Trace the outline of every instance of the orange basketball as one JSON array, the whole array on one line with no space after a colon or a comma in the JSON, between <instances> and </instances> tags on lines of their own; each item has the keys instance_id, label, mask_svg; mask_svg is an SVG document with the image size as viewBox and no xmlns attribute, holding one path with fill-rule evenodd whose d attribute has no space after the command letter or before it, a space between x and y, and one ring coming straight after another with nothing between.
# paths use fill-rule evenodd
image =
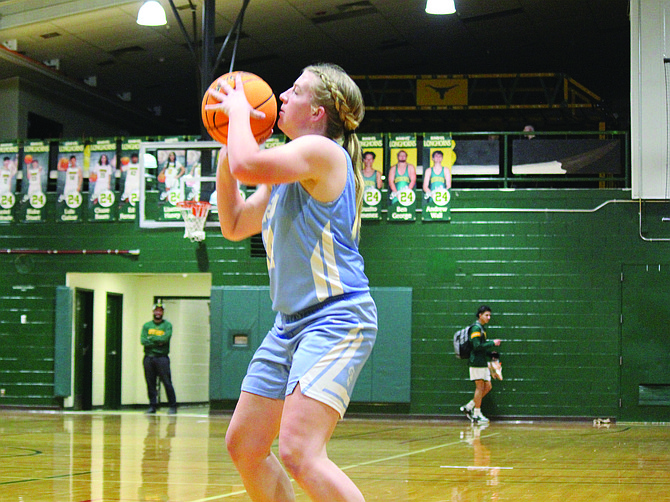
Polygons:
<instances>
[{"instance_id":1,"label":"orange basketball","mask_svg":"<svg viewBox=\"0 0 670 502\"><path fill-rule=\"evenodd\" d=\"M32 155L28 154L26 154L24 160L26 164L28 164L32 163L33 159Z\"/></svg>"},{"instance_id":2,"label":"orange basketball","mask_svg":"<svg viewBox=\"0 0 670 502\"><path fill-rule=\"evenodd\" d=\"M130 158L126 156L123 157L122 156L120 160L122 165L128 165L130 162Z\"/></svg>"},{"instance_id":3,"label":"orange basketball","mask_svg":"<svg viewBox=\"0 0 670 502\"><path fill-rule=\"evenodd\" d=\"M98 177L96 173L91 173L89 176L89 181L92 182L96 182Z\"/></svg>"},{"instance_id":4,"label":"orange basketball","mask_svg":"<svg viewBox=\"0 0 670 502\"><path fill-rule=\"evenodd\" d=\"M244 86L245 95L250 104L256 109L265 113L265 118L261 119L251 118L250 124L254 137L259 144L265 141L271 134L277 115L277 102L271 87L261 78L252 73L236 71L222 75L213 82L208 89L220 90L222 83L225 82L234 88L236 75L242 72L242 82ZM228 124L228 116L220 110L209 110L204 107L209 104L219 103L215 97L206 92L203 98L201 112L204 125L213 139L223 144L227 144Z\"/></svg>"},{"instance_id":5,"label":"orange basketball","mask_svg":"<svg viewBox=\"0 0 670 502\"><path fill-rule=\"evenodd\" d=\"M58 163L58 170L61 171L67 171L68 165L69 167L69 162L67 158L65 157L61 157Z\"/></svg>"},{"instance_id":6,"label":"orange basketball","mask_svg":"<svg viewBox=\"0 0 670 502\"><path fill-rule=\"evenodd\" d=\"M160 173L157 178L158 182L163 183L165 182L166 177L164 173Z\"/></svg>"}]
</instances>

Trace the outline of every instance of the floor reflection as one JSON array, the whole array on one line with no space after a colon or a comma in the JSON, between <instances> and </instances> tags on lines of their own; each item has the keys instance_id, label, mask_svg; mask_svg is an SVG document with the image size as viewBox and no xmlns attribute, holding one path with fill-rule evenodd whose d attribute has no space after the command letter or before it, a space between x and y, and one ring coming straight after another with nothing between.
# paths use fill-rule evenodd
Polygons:
<instances>
[{"instance_id":1,"label":"floor reflection","mask_svg":"<svg viewBox=\"0 0 670 502\"><path fill-rule=\"evenodd\" d=\"M633 425L577 423L492 423L488 426L464 425L462 421L434 420L346 419L337 426L328 454L359 485L368 502L465 502L569 500L573 502L627 502L631 500L666 500L670 485L667 474L670 458L670 427L662 425ZM59 502L164 501L177 502L250 501L225 450L225 434L230 417L180 410L177 416L162 414L148 416L138 411L77 413L0 411L0 502ZM309 502L305 494L296 486L296 502Z\"/></svg>"}]
</instances>

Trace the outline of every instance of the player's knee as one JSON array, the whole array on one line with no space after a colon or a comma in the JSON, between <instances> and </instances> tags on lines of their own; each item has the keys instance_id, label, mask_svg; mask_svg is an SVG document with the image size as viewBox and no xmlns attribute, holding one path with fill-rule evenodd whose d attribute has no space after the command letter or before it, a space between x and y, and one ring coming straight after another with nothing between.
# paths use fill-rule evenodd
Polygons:
<instances>
[{"instance_id":1,"label":"player's knee","mask_svg":"<svg viewBox=\"0 0 670 502\"><path fill-rule=\"evenodd\" d=\"M279 443L279 456L284 466L289 474L298 481L300 480L301 474L305 469L305 467L309 460L304 449L300 446L299 442L289 437L281 437Z\"/></svg>"},{"instance_id":2,"label":"player's knee","mask_svg":"<svg viewBox=\"0 0 670 502\"><path fill-rule=\"evenodd\" d=\"M240 454L239 442L236 434L233 428L229 427L226 432L225 439L227 450L234 462Z\"/></svg>"},{"instance_id":3,"label":"player's knee","mask_svg":"<svg viewBox=\"0 0 670 502\"><path fill-rule=\"evenodd\" d=\"M225 438L227 450L233 462L237 465L246 461L250 461L253 456L253 449L248 447L247 443L243 434L233 427L228 427Z\"/></svg>"}]
</instances>

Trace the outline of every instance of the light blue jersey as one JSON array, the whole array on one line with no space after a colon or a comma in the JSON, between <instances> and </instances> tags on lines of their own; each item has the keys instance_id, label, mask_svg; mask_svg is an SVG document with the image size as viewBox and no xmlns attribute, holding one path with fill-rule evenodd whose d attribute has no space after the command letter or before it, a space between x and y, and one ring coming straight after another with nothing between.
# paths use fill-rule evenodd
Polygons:
<instances>
[{"instance_id":1,"label":"light blue jersey","mask_svg":"<svg viewBox=\"0 0 670 502\"><path fill-rule=\"evenodd\" d=\"M359 252L355 232L356 212L355 179L351 159L348 153L342 148L347 160L347 178L343 193L334 201L325 204L316 200L298 183L274 185L263 219L263 239L266 250L273 310L286 314L292 314L320 303L329 298L349 293L369 292L368 280L365 275L363 259Z\"/></svg>"}]
</instances>

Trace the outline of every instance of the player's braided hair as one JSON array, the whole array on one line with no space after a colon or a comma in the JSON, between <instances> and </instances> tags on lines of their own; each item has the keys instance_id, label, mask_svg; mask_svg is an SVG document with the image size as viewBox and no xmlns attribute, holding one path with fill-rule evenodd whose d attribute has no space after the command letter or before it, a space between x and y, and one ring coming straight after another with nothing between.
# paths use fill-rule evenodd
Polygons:
<instances>
[{"instance_id":1,"label":"player's braided hair","mask_svg":"<svg viewBox=\"0 0 670 502\"><path fill-rule=\"evenodd\" d=\"M314 105L324 107L328 119L326 134L330 139L338 139L343 138L343 146L348 152L351 157L354 168L356 195L356 222L353 230L355 235L359 235L364 185L362 173L362 155L360 145L355 132L363 119L365 111L362 94L359 88L341 67L333 64L321 63L309 66L305 70L317 75L323 85L318 85L312 90Z\"/></svg>"}]
</instances>

